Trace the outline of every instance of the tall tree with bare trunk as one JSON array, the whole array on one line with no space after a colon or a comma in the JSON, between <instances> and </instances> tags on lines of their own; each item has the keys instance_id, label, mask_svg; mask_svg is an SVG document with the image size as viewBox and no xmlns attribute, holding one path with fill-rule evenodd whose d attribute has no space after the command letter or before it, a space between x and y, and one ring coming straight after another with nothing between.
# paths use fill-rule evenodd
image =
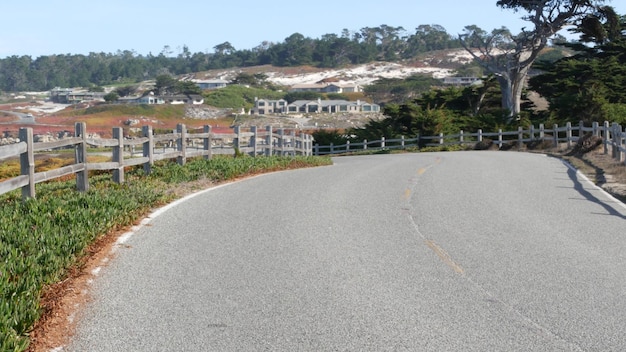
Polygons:
<instances>
[{"instance_id":1,"label":"tall tree with bare trunk","mask_svg":"<svg viewBox=\"0 0 626 352\"><path fill-rule=\"evenodd\" d=\"M529 70L541 51L548 44L548 40L556 34L566 26L574 25L606 1L600 0L498 0L496 5L502 8L524 13L522 19L530 23L530 29L523 28L519 34L514 35L504 27L488 33L475 26L467 26L459 38L463 46L482 67L496 76L502 93L502 108L509 111L511 120L520 114L521 100L523 87Z\"/></svg>"}]
</instances>

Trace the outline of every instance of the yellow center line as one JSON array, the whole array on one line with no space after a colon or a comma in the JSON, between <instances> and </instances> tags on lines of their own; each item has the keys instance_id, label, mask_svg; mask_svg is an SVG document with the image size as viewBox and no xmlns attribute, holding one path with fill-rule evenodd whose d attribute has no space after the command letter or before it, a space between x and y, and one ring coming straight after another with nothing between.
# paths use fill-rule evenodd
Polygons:
<instances>
[{"instance_id":1,"label":"yellow center line","mask_svg":"<svg viewBox=\"0 0 626 352\"><path fill-rule=\"evenodd\" d=\"M434 241L430 240L425 240L426 245L434 251L440 258L444 263L450 267L456 272L460 274L464 274L464 270L461 266L454 262L448 253L444 249L437 245Z\"/></svg>"}]
</instances>

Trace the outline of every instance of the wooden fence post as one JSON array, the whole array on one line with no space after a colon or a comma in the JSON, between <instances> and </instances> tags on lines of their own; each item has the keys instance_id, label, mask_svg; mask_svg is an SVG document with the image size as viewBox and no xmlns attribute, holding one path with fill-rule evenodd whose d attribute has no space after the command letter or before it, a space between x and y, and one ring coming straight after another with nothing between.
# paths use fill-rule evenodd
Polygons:
<instances>
[{"instance_id":1,"label":"wooden fence post","mask_svg":"<svg viewBox=\"0 0 626 352\"><path fill-rule=\"evenodd\" d=\"M117 163L117 168L113 170L113 181L119 184L124 183L124 148L123 129L120 127L114 127L112 132L113 138L117 140L117 145L113 147L112 156L112 161Z\"/></svg>"},{"instance_id":2,"label":"wooden fence post","mask_svg":"<svg viewBox=\"0 0 626 352\"><path fill-rule=\"evenodd\" d=\"M267 132L266 139L266 144L265 155L270 157L273 153L273 129L271 125L267 125L269 126L266 126L266 134Z\"/></svg>"},{"instance_id":3,"label":"wooden fence post","mask_svg":"<svg viewBox=\"0 0 626 352\"><path fill-rule=\"evenodd\" d=\"M613 131L614 140L613 138L613 156L616 160L621 162L622 160L622 129L622 125L618 124L619 123L614 123L613 126L614 130Z\"/></svg>"},{"instance_id":4,"label":"wooden fence post","mask_svg":"<svg viewBox=\"0 0 626 352\"><path fill-rule=\"evenodd\" d=\"M539 133L539 139L543 141L545 137L545 127L543 123L539 125L540 132Z\"/></svg>"},{"instance_id":5,"label":"wooden fence post","mask_svg":"<svg viewBox=\"0 0 626 352\"><path fill-rule=\"evenodd\" d=\"M236 155L239 151L241 146L241 137L240 139L241 127L239 126L235 126L234 128L234 132L235 136L233 140L233 148L235 149L235 153Z\"/></svg>"},{"instance_id":6,"label":"wooden fence post","mask_svg":"<svg viewBox=\"0 0 626 352\"><path fill-rule=\"evenodd\" d=\"M558 146L558 126L559 125L555 124L553 126L553 145L556 149Z\"/></svg>"},{"instance_id":7,"label":"wooden fence post","mask_svg":"<svg viewBox=\"0 0 626 352\"><path fill-rule=\"evenodd\" d=\"M534 125L530 125L529 132L530 136L530 140L533 141L535 140L535 130Z\"/></svg>"},{"instance_id":8,"label":"wooden fence post","mask_svg":"<svg viewBox=\"0 0 626 352\"><path fill-rule=\"evenodd\" d=\"M617 137L618 139L617 132L617 123L612 123L611 128L610 137L611 135L611 142L610 142L612 149L612 158L616 158L617 152L616 143Z\"/></svg>"},{"instance_id":9,"label":"wooden fence post","mask_svg":"<svg viewBox=\"0 0 626 352\"><path fill-rule=\"evenodd\" d=\"M619 131L620 137L619 136L620 144L620 153L622 154L621 158L624 158L624 163L626 166L626 157L624 157L624 152L622 152L621 147L625 145L626 139L625 140L626 134L626 128L622 128L622 125L620 125L620 133Z\"/></svg>"},{"instance_id":10,"label":"wooden fence post","mask_svg":"<svg viewBox=\"0 0 626 352\"><path fill-rule=\"evenodd\" d=\"M148 141L143 143L142 147L143 151L143 157L148 157L148 162L144 163L143 167L144 171L144 174L148 175L152 172L152 167L154 164L154 140L152 126L147 125L142 127L142 135L148 139Z\"/></svg>"},{"instance_id":11,"label":"wooden fence post","mask_svg":"<svg viewBox=\"0 0 626 352\"><path fill-rule=\"evenodd\" d=\"M28 184L22 187L22 199L33 198L36 196L35 189L35 178L34 180L35 167L33 147L33 128L20 128L19 133L19 138L21 142L25 142L27 145L26 151L20 155L20 163L21 175L25 175L28 176Z\"/></svg>"},{"instance_id":12,"label":"wooden fence post","mask_svg":"<svg viewBox=\"0 0 626 352\"><path fill-rule=\"evenodd\" d=\"M593 136L597 136L596 137L600 135L599 127L599 123L596 121L595 120L592 124L592 132Z\"/></svg>"},{"instance_id":13,"label":"wooden fence post","mask_svg":"<svg viewBox=\"0 0 626 352\"><path fill-rule=\"evenodd\" d=\"M203 140L203 149L208 153L204 155L204 159L208 160L212 159L212 137L211 135L212 131L212 127L209 125L205 125L203 130L206 135L207 133L207 135Z\"/></svg>"},{"instance_id":14,"label":"wooden fence post","mask_svg":"<svg viewBox=\"0 0 626 352\"><path fill-rule=\"evenodd\" d=\"M280 155L283 156L284 156L285 152L285 148L284 133L284 129L282 128L281 127L278 131L278 136L279 134L278 141L278 147L280 151Z\"/></svg>"},{"instance_id":15,"label":"wooden fence post","mask_svg":"<svg viewBox=\"0 0 626 352\"><path fill-rule=\"evenodd\" d=\"M82 142L76 145L75 154L75 163L83 166L83 170L76 173L77 189L79 191L84 192L88 191L89 187L88 181L87 158L87 145L86 140L87 136L86 129L86 123L82 122L75 123L75 136L82 139Z\"/></svg>"},{"instance_id":16,"label":"wooden fence post","mask_svg":"<svg viewBox=\"0 0 626 352\"><path fill-rule=\"evenodd\" d=\"M178 139L177 140L177 150L179 154L177 158L177 163L183 167L186 163L186 137L187 133L186 126L183 124L177 124L177 130L176 130L179 135Z\"/></svg>"},{"instance_id":17,"label":"wooden fence post","mask_svg":"<svg viewBox=\"0 0 626 352\"><path fill-rule=\"evenodd\" d=\"M624 152L623 153L621 149L625 144L626 146L626 138L625 140L626 134L626 128L622 128L620 124L620 139L619 137L620 143L620 150L621 155L620 157L620 162L623 157L623 161L625 167L626 165L626 156Z\"/></svg>"},{"instance_id":18,"label":"wooden fence post","mask_svg":"<svg viewBox=\"0 0 626 352\"><path fill-rule=\"evenodd\" d=\"M581 119L581 121L579 121L579 125L578 130L579 128L578 137L579 141L584 135L584 123Z\"/></svg>"},{"instance_id":19,"label":"wooden fence post","mask_svg":"<svg viewBox=\"0 0 626 352\"><path fill-rule=\"evenodd\" d=\"M604 154L607 155L608 153L608 143L610 131L609 130L609 123L608 121L604 121L603 128L603 136Z\"/></svg>"},{"instance_id":20,"label":"wooden fence post","mask_svg":"<svg viewBox=\"0 0 626 352\"><path fill-rule=\"evenodd\" d=\"M566 135L567 147L568 149L571 148L572 140L572 127L571 122L567 122L566 125Z\"/></svg>"},{"instance_id":21,"label":"wooden fence post","mask_svg":"<svg viewBox=\"0 0 626 352\"><path fill-rule=\"evenodd\" d=\"M250 139L249 144L253 149L253 157L256 157L257 155L258 150L257 149L257 145L258 135L257 126L250 126L250 132L253 134Z\"/></svg>"},{"instance_id":22,"label":"wooden fence post","mask_svg":"<svg viewBox=\"0 0 626 352\"><path fill-rule=\"evenodd\" d=\"M290 137L291 138L290 145L290 150L292 150L294 157L296 154L296 132L295 130L291 130Z\"/></svg>"},{"instance_id":23,"label":"wooden fence post","mask_svg":"<svg viewBox=\"0 0 626 352\"><path fill-rule=\"evenodd\" d=\"M523 146L523 128L522 126L518 126L518 150L521 150Z\"/></svg>"}]
</instances>

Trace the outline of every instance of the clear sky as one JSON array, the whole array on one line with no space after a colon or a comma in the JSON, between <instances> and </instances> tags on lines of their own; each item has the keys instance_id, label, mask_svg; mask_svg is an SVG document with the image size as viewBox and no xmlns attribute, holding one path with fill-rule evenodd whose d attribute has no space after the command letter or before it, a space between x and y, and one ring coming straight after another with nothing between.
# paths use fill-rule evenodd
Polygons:
<instances>
[{"instance_id":1,"label":"clear sky","mask_svg":"<svg viewBox=\"0 0 626 352\"><path fill-rule=\"evenodd\" d=\"M281 42L293 33L300 33L306 37L317 38L330 33L340 35L343 29L357 31L363 28L384 25L404 28L410 35L421 24L437 24L442 26L452 35L460 34L466 25L476 25L487 31L504 26L515 33L528 24L518 18L523 14L498 8L495 0L319 0L314 1L274 0L197 0L177 1L167 0L136 1L108 0L103 1L81 0L41 0L19 1L3 0L0 9L3 18L0 22L0 57L29 55L34 58L43 55L64 54L115 53L119 50L130 50L142 55L158 55L168 45L176 56L186 44L190 52L214 52L214 46L228 41L238 50L254 48L264 41ZM623 0L614 0L609 3L621 14L626 13L626 5Z\"/></svg>"}]
</instances>

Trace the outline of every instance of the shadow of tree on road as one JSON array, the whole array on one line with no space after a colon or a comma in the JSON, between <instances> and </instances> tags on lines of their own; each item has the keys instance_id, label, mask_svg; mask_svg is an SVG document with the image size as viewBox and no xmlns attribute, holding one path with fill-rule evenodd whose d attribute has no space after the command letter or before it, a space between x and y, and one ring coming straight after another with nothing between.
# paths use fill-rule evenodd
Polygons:
<instances>
[{"instance_id":1,"label":"shadow of tree on road","mask_svg":"<svg viewBox=\"0 0 626 352\"><path fill-rule=\"evenodd\" d=\"M578 178L578 174L577 170L573 168L568 165L568 169L567 174L574 184L574 189L586 199L599 205L603 207L607 211L608 215L616 216L623 219L626 219L626 215L625 215L610 204L606 202L599 199L584 187L584 185L580 182Z\"/></svg>"}]
</instances>

